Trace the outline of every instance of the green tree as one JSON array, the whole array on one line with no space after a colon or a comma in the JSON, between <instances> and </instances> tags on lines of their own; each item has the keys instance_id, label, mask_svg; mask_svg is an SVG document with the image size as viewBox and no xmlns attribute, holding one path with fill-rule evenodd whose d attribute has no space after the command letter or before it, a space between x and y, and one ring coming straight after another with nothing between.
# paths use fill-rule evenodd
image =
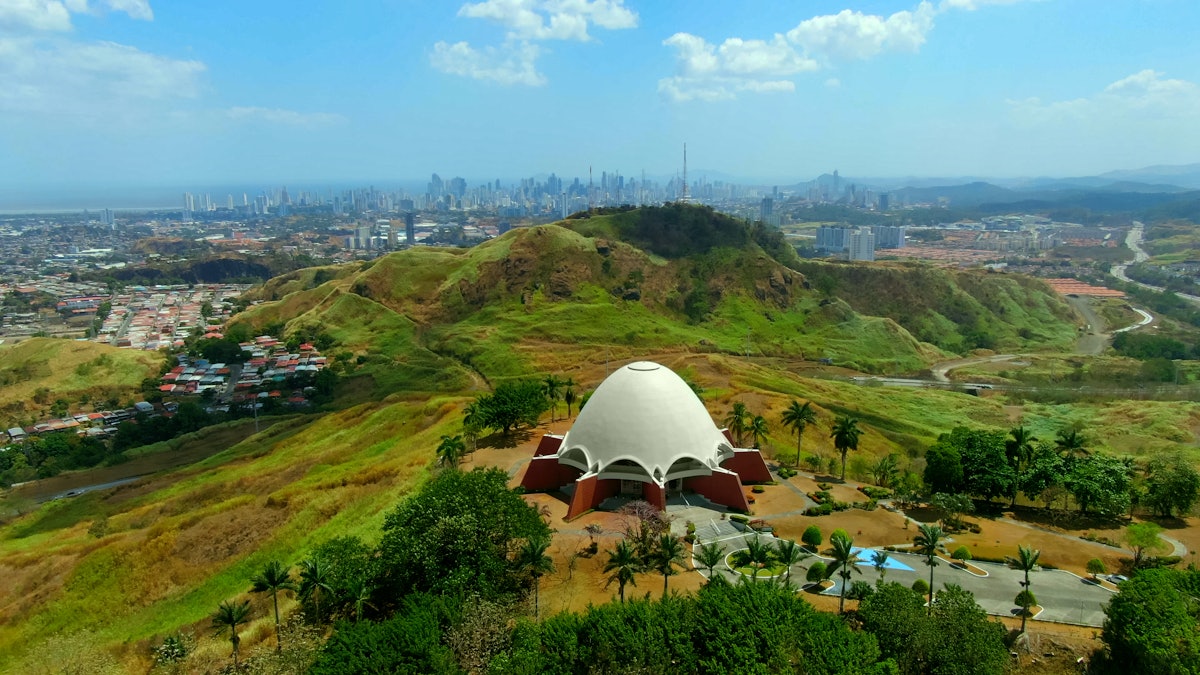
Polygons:
<instances>
[{"instance_id":1,"label":"green tree","mask_svg":"<svg viewBox=\"0 0 1200 675\"><path fill-rule=\"evenodd\" d=\"M858 426L858 419L847 416L839 416L835 420L831 433L835 448L840 453L841 459L841 481L845 480L847 454L849 450L857 450L861 432Z\"/></svg>"},{"instance_id":2,"label":"green tree","mask_svg":"<svg viewBox=\"0 0 1200 675\"><path fill-rule=\"evenodd\" d=\"M960 492L963 486L963 471L961 454L958 449L950 443L947 436L943 435L937 442L926 451L926 464L923 475L923 481L928 490L934 493L941 493L952 494Z\"/></svg>"},{"instance_id":3,"label":"green tree","mask_svg":"<svg viewBox=\"0 0 1200 675\"><path fill-rule=\"evenodd\" d=\"M555 414L558 400L561 398L563 385L563 381L551 373L545 377L542 383L543 391L548 403L551 414L551 422L555 422Z\"/></svg>"},{"instance_id":4,"label":"green tree","mask_svg":"<svg viewBox=\"0 0 1200 675\"><path fill-rule=\"evenodd\" d=\"M615 548L607 551L608 559L604 565L603 572L609 575L606 582L606 588L614 582L618 582L620 602L624 603L624 592L626 584L636 585L636 575L644 571L644 567L641 559L627 540L621 540Z\"/></svg>"},{"instance_id":5,"label":"green tree","mask_svg":"<svg viewBox=\"0 0 1200 675\"><path fill-rule=\"evenodd\" d=\"M333 586L329 566L321 557L313 556L300 561L300 574L299 595L303 601L312 601L314 606L313 620L318 624L324 623L321 601L333 593Z\"/></svg>"},{"instance_id":6,"label":"green tree","mask_svg":"<svg viewBox=\"0 0 1200 675\"><path fill-rule=\"evenodd\" d=\"M964 564L972 560L972 555L969 549L965 546L958 546L951 555L952 558L960 563Z\"/></svg>"},{"instance_id":7,"label":"green tree","mask_svg":"<svg viewBox=\"0 0 1200 675\"><path fill-rule=\"evenodd\" d=\"M922 596L896 582L879 584L875 593L862 601L858 610L863 629L875 637L883 657L902 662L910 649L915 633L926 625L927 619Z\"/></svg>"},{"instance_id":8,"label":"green tree","mask_svg":"<svg viewBox=\"0 0 1200 675\"><path fill-rule=\"evenodd\" d=\"M870 561L879 576L877 585L881 585L884 583L889 559L889 555L887 551L880 550L878 551L873 551Z\"/></svg>"},{"instance_id":9,"label":"green tree","mask_svg":"<svg viewBox=\"0 0 1200 675\"><path fill-rule=\"evenodd\" d=\"M1107 569L1103 561L1098 558L1094 558L1087 561L1086 568L1087 572L1092 575L1093 581L1097 582L1099 581L1098 576L1106 573Z\"/></svg>"},{"instance_id":10,"label":"green tree","mask_svg":"<svg viewBox=\"0 0 1200 675\"><path fill-rule=\"evenodd\" d=\"M563 399L567 407L567 419L571 418L573 405L577 399L577 395L574 389L575 384L572 378L567 378L564 384Z\"/></svg>"},{"instance_id":11,"label":"green tree","mask_svg":"<svg viewBox=\"0 0 1200 675\"><path fill-rule=\"evenodd\" d=\"M769 431L769 426L765 418L760 415L756 415L752 419L748 430L751 436L754 448L757 449L761 448L762 443L766 441Z\"/></svg>"},{"instance_id":12,"label":"green tree","mask_svg":"<svg viewBox=\"0 0 1200 675\"><path fill-rule=\"evenodd\" d=\"M1067 469L1065 485L1078 504L1081 512L1086 513L1094 510L1104 515L1115 516L1125 513L1129 509L1130 499L1130 483L1129 469L1120 459L1099 455L1089 455L1078 457L1070 457L1065 461Z\"/></svg>"},{"instance_id":13,"label":"green tree","mask_svg":"<svg viewBox=\"0 0 1200 675\"><path fill-rule=\"evenodd\" d=\"M257 574L251 579L253 592L270 594L273 604L275 620L275 629L277 641L277 653L282 651L280 632L280 619L277 596L280 591L297 590L297 586L292 580L290 574L290 567L285 566L277 560L272 560Z\"/></svg>"},{"instance_id":14,"label":"green tree","mask_svg":"<svg viewBox=\"0 0 1200 675\"><path fill-rule=\"evenodd\" d=\"M1058 432L1055 442L1055 446L1062 455L1066 457L1075 457L1088 454L1084 437L1075 429L1063 429Z\"/></svg>"},{"instance_id":15,"label":"green tree","mask_svg":"<svg viewBox=\"0 0 1200 675\"><path fill-rule=\"evenodd\" d=\"M1163 530L1160 526L1152 522L1143 522L1129 525L1125 530L1124 539L1134 554L1132 564L1134 569L1139 568L1147 553L1159 546L1161 542L1160 535Z\"/></svg>"},{"instance_id":16,"label":"green tree","mask_svg":"<svg viewBox=\"0 0 1200 675\"><path fill-rule=\"evenodd\" d=\"M928 621L920 625L911 642L911 646L901 660L901 668L906 673L926 675L1002 675L1008 671L1010 656L1004 641L1006 630L999 622L989 620L987 614L976 602L973 595L955 584L947 584L944 590L938 594L937 602L931 607Z\"/></svg>"},{"instance_id":17,"label":"green tree","mask_svg":"<svg viewBox=\"0 0 1200 675\"><path fill-rule=\"evenodd\" d=\"M801 542L807 546L812 552L816 553L823 542L821 530L817 525L809 525L802 534L801 538Z\"/></svg>"},{"instance_id":18,"label":"green tree","mask_svg":"<svg viewBox=\"0 0 1200 675\"><path fill-rule=\"evenodd\" d=\"M222 601L215 612L211 616L211 625L216 631L218 635L228 631L230 635L234 671L238 670L238 661L240 638L238 631L238 626L246 622L250 612L250 600L244 600L239 603L228 601Z\"/></svg>"},{"instance_id":19,"label":"green tree","mask_svg":"<svg viewBox=\"0 0 1200 675\"><path fill-rule=\"evenodd\" d=\"M1015 474L1015 479L1012 483L1010 506L1015 506L1018 490L1023 484L1023 477L1025 471L1032 460L1035 448L1034 443L1038 440L1022 425L1009 430L1009 437L1005 442L1005 454Z\"/></svg>"},{"instance_id":20,"label":"green tree","mask_svg":"<svg viewBox=\"0 0 1200 675\"><path fill-rule=\"evenodd\" d=\"M436 451L440 463L455 469L458 463L465 454L466 448L461 435L441 435L441 441Z\"/></svg>"},{"instance_id":21,"label":"green tree","mask_svg":"<svg viewBox=\"0 0 1200 675\"><path fill-rule=\"evenodd\" d=\"M831 575L837 573L842 579L839 601L839 613L844 613L844 602L847 588L853 573L863 573L857 566L861 561L857 552L853 550L853 539L840 532L836 532L829 538L832 549L831 555L832 561L827 568L827 574Z\"/></svg>"},{"instance_id":22,"label":"green tree","mask_svg":"<svg viewBox=\"0 0 1200 675\"><path fill-rule=\"evenodd\" d=\"M1121 591L1109 601L1101 639L1106 646L1106 658L1113 672L1152 673L1200 673L1200 630L1196 617L1196 603L1189 592L1181 588L1182 573L1165 569L1151 569L1140 572L1122 584Z\"/></svg>"},{"instance_id":23,"label":"green tree","mask_svg":"<svg viewBox=\"0 0 1200 675\"><path fill-rule=\"evenodd\" d=\"M1029 609L1037 605L1037 601L1036 597L1032 591L1028 589L1023 589L1016 596L1014 602L1021 610L1021 625L1020 632L1025 633L1027 620L1031 613Z\"/></svg>"},{"instance_id":24,"label":"green tree","mask_svg":"<svg viewBox=\"0 0 1200 675\"><path fill-rule=\"evenodd\" d=\"M725 555L725 548L715 543L701 544L696 550L694 557L701 568L707 571L707 577L710 583L715 574L715 569L724 561Z\"/></svg>"},{"instance_id":25,"label":"green tree","mask_svg":"<svg viewBox=\"0 0 1200 675\"><path fill-rule=\"evenodd\" d=\"M806 574L806 581L813 583L821 582L827 578L827 568L824 562L819 560L810 565Z\"/></svg>"},{"instance_id":26,"label":"green tree","mask_svg":"<svg viewBox=\"0 0 1200 675\"><path fill-rule=\"evenodd\" d=\"M899 474L898 456L894 453L891 453L881 458L871 466L870 473L875 484L884 487L891 487L895 482Z\"/></svg>"},{"instance_id":27,"label":"green tree","mask_svg":"<svg viewBox=\"0 0 1200 675\"><path fill-rule=\"evenodd\" d=\"M1011 560L1015 568L1024 573L1024 579L1020 584L1024 592L1028 592L1031 599L1032 593L1030 588L1031 584L1029 576L1032 571L1037 568L1040 557L1040 551L1023 545L1018 545L1018 557ZM1024 633L1027 613L1022 614L1021 632ZM1036 604L1036 600L1034 602L1030 604Z\"/></svg>"},{"instance_id":28,"label":"green tree","mask_svg":"<svg viewBox=\"0 0 1200 675\"><path fill-rule=\"evenodd\" d=\"M540 577L546 574L554 572L553 560L546 553L550 543L549 538L540 537L526 540L517 555L517 564L522 571L530 575L533 580L535 605L535 618L539 617L539 603Z\"/></svg>"},{"instance_id":29,"label":"green tree","mask_svg":"<svg viewBox=\"0 0 1200 675\"><path fill-rule=\"evenodd\" d=\"M811 402L806 402L802 405L794 399L782 415L781 421L786 428L790 428L797 436L797 445L796 466L800 467L802 437L804 432L809 425L815 425L817 421L816 413L812 406Z\"/></svg>"},{"instance_id":30,"label":"green tree","mask_svg":"<svg viewBox=\"0 0 1200 675\"><path fill-rule=\"evenodd\" d=\"M794 541L786 539L781 539L776 542L774 554L775 560L787 567L785 578L786 582L790 585L791 568L798 563L807 558L810 554L797 545Z\"/></svg>"},{"instance_id":31,"label":"green tree","mask_svg":"<svg viewBox=\"0 0 1200 675\"><path fill-rule=\"evenodd\" d=\"M519 425L536 426L538 418L550 407L542 383L534 380L504 381L496 387L493 393L479 396L476 400L479 409L482 426L488 428L500 431L506 436Z\"/></svg>"},{"instance_id":32,"label":"green tree","mask_svg":"<svg viewBox=\"0 0 1200 675\"><path fill-rule=\"evenodd\" d=\"M1178 452L1158 456L1151 460L1148 466L1146 501L1158 516L1171 517L1177 512L1181 515L1187 515L1200 497L1200 473Z\"/></svg>"},{"instance_id":33,"label":"green tree","mask_svg":"<svg viewBox=\"0 0 1200 675\"><path fill-rule=\"evenodd\" d=\"M738 447L744 447L744 436L750 425L751 416L745 404L740 401L736 401L733 405L730 412L723 421L728 429L734 436Z\"/></svg>"},{"instance_id":34,"label":"green tree","mask_svg":"<svg viewBox=\"0 0 1200 675\"><path fill-rule=\"evenodd\" d=\"M683 568L684 562L684 547L681 539L668 533L661 534L651 555L651 568L663 576L663 598L667 596L669 576L674 575L677 567Z\"/></svg>"},{"instance_id":35,"label":"green tree","mask_svg":"<svg viewBox=\"0 0 1200 675\"><path fill-rule=\"evenodd\" d=\"M937 557L942 544L944 533L939 526L927 524L921 524L918 533L914 539L914 552L925 557L925 563L929 568L929 607L932 608L933 602L933 587L934 569L939 563Z\"/></svg>"}]
</instances>

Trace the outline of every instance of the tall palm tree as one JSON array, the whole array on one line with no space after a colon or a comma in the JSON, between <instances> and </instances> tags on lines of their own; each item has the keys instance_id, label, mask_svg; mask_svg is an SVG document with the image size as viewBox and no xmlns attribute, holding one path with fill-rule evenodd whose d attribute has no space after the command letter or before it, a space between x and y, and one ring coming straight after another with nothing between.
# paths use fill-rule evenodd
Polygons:
<instances>
[{"instance_id":1,"label":"tall palm tree","mask_svg":"<svg viewBox=\"0 0 1200 675\"><path fill-rule=\"evenodd\" d=\"M359 575L349 581L346 590L354 607L356 624L361 621L364 607L374 607L370 600L377 587L364 575Z\"/></svg>"},{"instance_id":2,"label":"tall palm tree","mask_svg":"<svg viewBox=\"0 0 1200 675\"><path fill-rule=\"evenodd\" d=\"M797 447L796 466L799 467L801 454L801 444L803 433L808 425L814 425L817 420L815 411L812 407L811 402L806 402L802 405L794 399L788 408L784 411L781 420L785 427L791 428L797 436Z\"/></svg>"},{"instance_id":3,"label":"tall palm tree","mask_svg":"<svg viewBox=\"0 0 1200 675\"><path fill-rule=\"evenodd\" d=\"M785 575L785 581L790 587L790 581L791 567L810 556L808 552L791 540L781 539L776 542L774 554L775 559L781 564L788 566Z\"/></svg>"},{"instance_id":4,"label":"tall palm tree","mask_svg":"<svg viewBox=\"0 0 1200 675\"><path fill-rule=\"evenodd\" d=\"M563 399L567 406L567 418L571 418L572 406L577 399L577 396L574 389L576 385L572 378L568 377L563 384L564 388L563 395Z\"/></svg>"},{"instance_id":5,"label":"tall palm tree","mask_svg":"<svg viewBox=\"0 0 1200 675\"><path fill-rule=\"evenodd\" d=\"M681 539L668 533L663 533L659 538L657 545L651 555L651 564L654 570L663 575L664 582L663 597L667 596L669 576L675 574L675 567L684 567L684 548Z\"/></svg>"},{"instance_id":6,"label":"tall palm tree","mask_svg":"<svg viewBox=\"0 0 1200 675\"><path fill-rule=\"evenodd\" d=\"M532 576L534 582L535 600L535 619L539 616L540 577L545 574L552 573L554 569L553 560L545 553L550 543L549 538L541 537L536 537L526 541L518 553L517 558L518 567Z\"/></svg>"},{"instance_id":7,"label":"tall palm tree","mask_svg":"<svg viewBox=\"0 0 1200 675\"><path fill-rule=\"evenodd\" d=\"M746 540L747 548L744 555L745 561L751 565L755 570L753 581L758 582L758 572L759 566L765 566L769 564L773 556L773 554L769 546L762 541L757 535L754 538Z\"/></svg>"},{"instance_id":8,"label":"tall palm tree","mask_svg":"<svg viewBox=\"0 0 1200 675\"><path fill-rule=\"evenodd\" d=\"M636 586L636 574L641 573L644 569L642 561L628 541L623 540L618 543L615 549L608 550L608 559L604 566L603 571L609 574L606 583L606 587L615 581L619 584L619 595L621 602L624 602L624 590L627 583Z\"/></svg>"},{"instance_id":9,"label":"tall palm tree","mask_svg":"<svg viewBox=\"0 0 1200 675\"><path fill-rule=\"evenodd\" d=\"M873 552L871 559L871 564L879 575L879 585L883 585L887 568L887 564L889 560L889 555L887 551L880 550Z\"/></svg>"},{"instance_id":10,"label":"tall palm tree","mask_svg":"<svg viewBox=\"0 0 1200 675\"><path fill-rule=\"evenodd\" d=\"M321 558L306 558L299 563L300 571L300 578L299 593L302 600L312 600L314 604L315 620L318 624L324 623L321 611L321 600L323 596L332 593L332 579L329 567Z\"/></svg>"},{"instance_id":11,"label":"tall palm tree","mask_svg":"<svg viewBox=\"0 0 1200 675\"><path fill-rule=\"evenodd\" d=\"M277 652L281 652L281 626L277 596L278 592L290 590L295 591L297 587L290 577L290 567L285 567L280 561L272 560L264 567L262 571L252 578L252 592L261 593L270 593L273 602L277 643Z\"/></svg>"},{"instance_id":12,"label":"tall palm tree","mask_svg":"<svg viewBox=\"0 0 1200 675\"><path fill-rule=\"evenodd\" d=\"M555 422L555 414L557 402L561 397L561 389L564 382L552 374L546 376L543 382L543 391L550 404L551 418L551 422Z\"/></svg>"},{"instance_id":13,"label":"tall palm tree","mask_svg":"<svg viewBox=\"0 0 1200 675\"><path fill-rule=\"evenodd\" d=\"M744 435L749 426L750 420L750 414L746 406L743 402L739 401L734 403L729 414L724 418L724 423L731 433L735 435L736 442L739 447L743 446Z\"/></svg>"},{"instance_id":14,"label":"tall palm tree","mask_svg":"<svg viewBox=\"0 0 1200 675\"><path fill-rule=\"evenodd\" d=\"M839 607L839 613L843 613L845 594L852 574L856 572L860 574L863 572L857 566L861 560L857 552L853 551L853 539L839 531L834 533L830 538L830 543L832 547L832 561L827 568L827 574L831 575L836 572L842 579Z\"/></svg>"},{"instance_id":15,"label":"tall palm tree","mask_svg":"<svg viewBox=\"0 0 1200 675\"><path fill-rule=\"evenodd\" d=\"M458 463L465 453L466 447L461 435L441 435L441 441L436 451L439 458L439 462L453 468L457 467Z\"/></svg>"},{"instance_id":16,"label":"tall palm tree","mask_svg":"<svg viewBox=\"0 0 1200 675\"><path fill-rule=\"evenodd\" d=\"M930 572L929 587L929 606L927 611L931 612L934 592L933 588L934 568L939 564L937 556L945 534L941 528L935 525L921 524L917 535L914 539L914 548L917 553L925 557L925 563L929 568Z\"/></svg>"},{"instance_id":17,"label":"tall palm tree","mask_svg":"<svg viewBox=\"0 0 1200 675\"><path fill-rule=\"evenodd\" d=\"M842 467L841 480L845 480L847 454L849 450L857 450L861 431L858 427L858 419L848 416L839 416L834 423L831 434L835 447L840 454Z\"/></svg>"},{"instance_id":18,"label":"tall palm tree","mask_svg":"<svg viewBox=\"0 0 1200 675\"><path fill-rule=\"evenodd\" d=\"M238 668L238 659L240 640L238 629L239 624L246 623L250 610L250 600L243 600L240 604L228 601L222 601L215 612L211 616L211 625L219 635L227 630L229 631L235 672Z\"/></svg>"},{"instance_id":19,"label":"tall palm tree","mask_svg":"<svg viewBox=\"0 0 1200 675\"><path fill-rule=\"evenodd\" d=\"M1055 444L1060 453L1068 457L1073 457L1079 455L1086 455L1087 451L1085 446L1086 442L1082 435L1073 429L1066 429L1058 431Z\"/></svg>"},{"instance_id":20,"label":"tall palm tree","mask_svg":"<svg viewBox=\"0 0 1200 675\"><path fill-rule=\"evenodd\" d=\"M1024 580L1018 584L1026 591L1030 591L1030 583L1029 575L1038 565L1040 557L1040 550L1022 545L1018 545L1018 556L1015 558L1010 558L1009 561L1016 569L1021 570L1024 574ZM1022 619L1021 632L1025 633L1026 622L1028 611L1022 611Z\"/></svg>"},{"instance_id":21,"label":"tall palm tree","mask_svg":"<svg viewBox=\"0 0 1200 675\"><path fill-rule=\"evenodd\" d=\"M1010 507L1014 506L1020 486L1023 472L1031 460L1034 450L1034 444L1037 440L1030 431L1021 426L1019 426L1010 430L1010 438L1005 441L1005 449L1006 457L1016 473L1016 480L1013 484Z\"/></svg>"},{"instance_id":22,"label":"tall palm tree","mask_svg":"<svg viewBox=\"0 0 1200 675\"><path fill-rule=\"evenodd\" d=\"M715 574L715 570L723 561L725 557L725 548L715 543L701 544L694 552L694 562L700 564L698 565L709 573L707 577L710 581Z\"/></svg>"},{"instance_id":23,"label":"tall palm tree","mask_svg":"<svg viewBox=\"0 0 1200 675\"><path fill-rule=\"evenodd\" d=\"M759 449L761 445L767 438L769 431L769 426L765 418L759 414L753 417L748 429L752 438L754 448Z\"/></svg>"}]
</instances>

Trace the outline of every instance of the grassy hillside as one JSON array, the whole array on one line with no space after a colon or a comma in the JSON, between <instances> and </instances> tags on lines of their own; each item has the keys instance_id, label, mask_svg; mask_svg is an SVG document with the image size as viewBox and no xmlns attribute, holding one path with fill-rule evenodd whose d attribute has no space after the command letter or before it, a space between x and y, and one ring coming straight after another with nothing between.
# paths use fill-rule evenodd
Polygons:
<instances>
[{"instance_id":1,"label":"grassy hillside","mask_svg":"<svg viewBox=\"0 0 1200 675\"><path fill-rule=\"evenodd\" d=\"M23 425L47 415L52 404L59 399L65 400L73 411L79 411L84 401L100 404L111 397L123 402L135 395L143 379L157 374L163 358L158 353L121 349L94 343L45 338L32 338L13 345L0 345L0 424L6 428L18 424Z\"/></svg>"},{"instance_id":2,"label":"grassy hillside","mask_svg":"<svg viewBox=\"0 0 1200 675\"><path fill-rule=\"evenodd\" d=\"M891 318L917 338L951 352L961 353L978 348L1024 351L1043 349L1069 349L1076 339L1076 317L1066 302L1041 281L1030 277L973 270L954 271L917 263L863 265L806 261L797 268L824 289L843 299L859 313Z\"/></svg>"}]
</instances>

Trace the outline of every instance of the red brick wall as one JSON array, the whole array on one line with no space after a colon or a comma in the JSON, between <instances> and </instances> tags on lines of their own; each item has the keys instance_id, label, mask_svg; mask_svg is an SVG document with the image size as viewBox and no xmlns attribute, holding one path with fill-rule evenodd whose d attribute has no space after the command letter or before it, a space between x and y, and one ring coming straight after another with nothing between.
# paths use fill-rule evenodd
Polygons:
<instances>
[{"instance_id":1,"label":"red brick wall","mask_svg":"<svg viewBox=\"0 0 1200 675\"><path fill-rule=\"evenodd\" d=\"M725 461L721 467L738 474L742 482L746 483L763 482L770 482L772 478L764 460L758 450L735 450L735 456Z\"/></svg>"},{"instance_id":2,"label":"red brick wall","mask_svg":"<svg viewBox=\"0 0 1200 675\"><path fill-rule=\"evenodd\" d=\"M739 511L750 512L749 504L742 485L736 474L722 472L714 472L711 476L697 477L685 479L684 484L685 489L690 490L702 495L711 501Z\"/></svg>"},{"instance_id":3,"label":"red brick wall","mask_svg":"<svg viewBox=\"0 0 1200 675\"><path fill-rule=\"evenodd\" d=\"M521 481L521 485L527 492L535 492L555 490L576 480L582 473L576 468L560 464L556 456L549 455L547 456L536 456L531 460Z\"/></svg>"}]
</instances>

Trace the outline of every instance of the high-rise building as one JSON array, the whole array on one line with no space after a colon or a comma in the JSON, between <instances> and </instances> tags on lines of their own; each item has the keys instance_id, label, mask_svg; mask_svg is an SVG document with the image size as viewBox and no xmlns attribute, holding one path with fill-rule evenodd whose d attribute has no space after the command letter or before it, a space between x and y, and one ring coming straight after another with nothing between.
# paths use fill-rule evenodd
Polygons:
<instances>
[{"instance_id":1,"label":"high-rise building","mask_svg":"<svg viewBox=\"0 0 1200 675\"><path fill-rule=\"evenodd\" d=\"M878 197L878 211L885 211L889 209L889 193L880 193Z\"/></svg>"},{"instance_id":2,"label":"high-rise building","mask_svg":"<svg viewBox=\"0 0 1200 675\"><path fill-rule=\"evenodd\" d=\"M856 261L874 261L875 235L867 228L862 228L851 233L849 239L849 259Z\"/></svg>"},{"instance_id":3,"label":"high-rise building","mask_svg":"<svg viewBox=\"0 0 1200 675\"><path fill-rule=\"evenodd\" d=\"M760 220L764 222L768 222L773 214L773 207L774 201L772 197L765 197L761 200L760 211Z\"/></svg>"},{"instance_id":4,"label":"high-rise building","mask_svg":"<svg viewBox=\"0 0 1200 675\"><path fill-rule=\"evenodd\" d=\"M398 230L389 220L388 227L388 246L390 250L396 250L398 243Z\"/></svg>"},{"instance_id":5,"label":"high-rise building","mask_svg":"<svg viewBox=\"0 0 1200 675\"><path fill-rule=\"evenodd\" d=\"M906 244L906 228L902 226L894 226L878 225L871 228L874 235L877 247L883 249L893 249L904 248Z\"/></svg>"},{"instance_id":6,"label":"high-rise building","mask_svg":"<svg viewBox=\"0 0 1200 675\"><path fill-rule=\"evenodd\" d=\"M849 228L833 226L820 226L817 230L815 249L819 251L840 253L846 250L849 245L849 235L851 231Z\"/></svg>"},{"instance_id":7,"label":"high-rise building","mask_svg":"<svg viewBox=\"0 0 1200 675\"><path fill-rule=\"evenodd\" d=\"M416 244L415 233L415 217L413 212L409 211L404 214L404 218L406 235L406 243L408 246L412 246Z\"/></svg>"}]
</instances>

